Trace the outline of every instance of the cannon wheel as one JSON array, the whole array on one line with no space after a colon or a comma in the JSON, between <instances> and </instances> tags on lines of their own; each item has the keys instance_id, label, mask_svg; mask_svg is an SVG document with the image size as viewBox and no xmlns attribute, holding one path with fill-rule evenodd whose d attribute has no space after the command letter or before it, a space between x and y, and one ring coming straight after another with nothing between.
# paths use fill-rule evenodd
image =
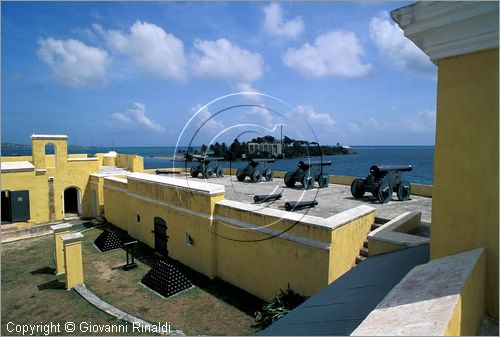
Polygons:
<instances>
[{"instance_id":1,"label":"cannon wheel","mask_svg":"<svg viewBox=\"0 0 500 337\"><path fill-rule=\"evenodd\" d=\"M259 170L254 170L251 175L251 181L255 183L260 182L262 175L261 176L261 171Z\"/></svg>"},{"instance_id":2,"label":"cannon wheel","mask_svg":"<svg viewBox=\"0 0 500 337\"><path fill-rule=\"evenodd\" d=\"M296 180L294 178L294 172L287 172L284 177L284 181L286 186L290 188L293 188L295 186Z\"/></svg>"},{"instance_id":3,"label":"cannon wheel","mask_svg":"<svg viewBox=\"0 0 500 337\"><path fill-rule=\"evenodd\" d=\"M190 173L193 178L196 178L197 177L199 173L197 169L197 167L196 169L193 165L193 167L191 167Z\"/></svg>"},{"instance_id":4,"label":"cannon wheel","mask_svg":"<svg viewBox=\"0 0 500 337\"><path fill-rule=\"evenodd\" d=\"M397 193L398 200L403 201L405 201L409 199L411 194L411 184L407 181L402 181L398 186L397 190L396 194Z\"/></svg>"},{"instance_id":5,"label":"cannon wheel","mask_svg":"<svg viewBox=\"0 0 500 337\"><path fill-rule=\"evenodd\" d=\"M204 178L209 179L213 175L213 171L212 168L208 167L206 167L203 174L204 176Z\"/></svg>"},{"instance_id":6,"label":"cannon wheel","mask_svg":"<svg viewBox=\"0 0 500 337\"><path fill-rule=\"evenodd\" d=\"M392 186L388 183L384 181L380 184L380 185L377 190L377 199L382 203L388 203L392 198L393 191Z\"/></svg>"},{"instance_id":7,"label":"cannon wheel","mask_svg":"<svg viewBox=\"0 0 500 337\"><path fill-rule=\"evenodd\" d=\"M323 188L328 187L328 183L329 177L325 175L323 175L319 177L318 182L320 188Z\"/></svg>"},{"instance_id":8,"label":"cannon wheel","mask_svg":"<svg viewBox=\"0 0 500 337\"><path fill-rule=\"evenodd\" d=\"M304 189L310 189L312 188L314 184L314 180L312 176L308 174L305 174L302 180L302 185Z\"/></svg>"},{"instance_id":9,"label":"cannon wheel","mask_svg":"<svg viewBox=\"0 0 500 337\"><path fill-rule=\"evenodd\" d=\"M364 179L358 179L360 178L353 180L352 184L351 185L351 194L352 194L354 198L358 199L363 197L365 193L364 186L363 188L364 183Z\"/></svg>"},{"instance_id":10,"label":"cannon wheel","mask_svg":"<svg viewBox=\"0 0 500 337\"><path fill-rule=\"evenodd\" d=\"M241 182L244 181L246 176L243 169L242 168L238 168L236 172L236 176L237 180Z\"/></svg>"},{"instance_id":11,"label":"cannon wheel","mask_svg":"<svg viewBox=\"0 0 500 337\"><path fill-rule=\"evenodd\" d=\"M223 168L221 166L217 166L215 172L215 173L217 177L222 177L224 176L223 172Z\"/></svg>"},{"instance_id":12,"label":"cannon wheel","mask_svg":"<svg viewBox=\"0 0 500 337\"><path fill-rule=\"evenodd\" d=\"M264 175L266 181L272 181L273 179L273 174L272 170L268 168L268 169L265 170Z\"/></svg>"}]
</instances>

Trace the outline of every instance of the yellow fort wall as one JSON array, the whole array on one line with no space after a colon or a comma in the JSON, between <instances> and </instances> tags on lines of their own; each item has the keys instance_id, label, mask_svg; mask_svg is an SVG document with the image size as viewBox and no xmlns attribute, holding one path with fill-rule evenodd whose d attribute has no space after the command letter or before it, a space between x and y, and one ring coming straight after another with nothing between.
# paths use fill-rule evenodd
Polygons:
<instances>
[{"instance_id":1,"label":"yellow fort wall","mask_svg":"<svg viewBox=\"0 0 500 337\"><path fill-rule=\"evenodd\" d=\"M2 162L23 160L32 162L35 167L33 171L13 172L2 172L2 190L29 190L30 201L30 223L42 223L52 221L62 220L64 216L63 198L65 189L69 187L75 187L79 190L81 215L88 214L91 206L88 190L89 175L99 171L98 161L87 158L87 154L67 154L67 136L41 136L33 135L32 140L32 150L33 156L13 157L2 157ZM56 155L45 155L46 144L54 144ZM54 193L53 198L53 212L49 204L49 181L52 185Z\"/></svg>"},{"instance_id":2,"label":"yellow fort wall","mask_svg":"<svg viewBox=\"0 0 500 337\"><path fill-rule=\"evenodd\" d=\"M435 259L456 253L480 247L486 247L486 274L487 312L498 320L498 273L499 253L498 249L499 225L499 121L498 48L476 53L439 60L435 157L431 249L431 258Z\"/></svg>"},{"instance_id":3,"label":"yellow fort wall","mask_svg":"<svg viewBox=\"0 0 500 337\"><path fill-rule=\"evenodd\" d=\"M327 219L271 209L224 199L224 186L215 184L189 181L170 177L139 173L129 175L125 179L105 177L103 191L105 216L108 221L128 231L131 236L154 248L154 217L160 217L166 222L168 239L167 247L170 257L212 278L218 277L263 299L270 300L282 289L288 286L302 294L310 296L351 268L374 219L374 208L363 206ZM186 242L186 233L194 240L192 246Z\"/></svg>"}]
</instances>

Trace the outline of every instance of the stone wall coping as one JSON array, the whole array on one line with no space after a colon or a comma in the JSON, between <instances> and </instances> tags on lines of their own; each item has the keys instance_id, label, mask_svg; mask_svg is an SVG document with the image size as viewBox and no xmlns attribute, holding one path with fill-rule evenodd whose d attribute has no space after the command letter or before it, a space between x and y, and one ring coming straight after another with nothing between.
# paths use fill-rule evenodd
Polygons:
<instances>
[{"instance_id":1,"label":"stone wall coping","mask_svg":"<svg viewBox=\"0 0 500 337\"><path fill-rule=\"evenodd\" d=\"M66 135L56 135L38 134L32 134L31 137L31 139L49 139L47 140L54 139L66 139L69 137Z\"/></svg>"},{"instance_id":2,"label":"stone wall coping","mask_svg":"<svg viewBox=\"0 0 500 337\"><path fill-rule=\"evenodd\" d=\"M64 243L68 243L81 242L84 237L84 235L78 232L73 233L63 234L60 236Z\"/></svg>"},{"instance_id":3,"label":"stone wall coping","mask_svg":"<svg viewBox=\"0 0 500 337\"><path fill-rule=\"evenodd\" d=\"M340 227L369 214L375 212L375 208L365 205L361 205L356 207L355 207L329 217L326 220L333 229L339 228Z\"/></svg>"},{"instance_id":4,"label":"stone wall coping","mask_svg":"<svg viewBox=\"0 0 500 337\"><path fill-rule=\"evenodd\" d=\"M404 335L422 336L443 335L447 329L456 306L459 302L462 291L470 275L484 252L484 247L434 260L414 268L399 282L357 328L351 335L361 336L366 335L376 336L381 335L389 336Z\"/></svg>"},{"instance_id":5,"label":"stone wall coping","mask_svg":"<svg viewBox=\"0 0 500 337\"><path fill-rule=\"evenodd\" d=\"M313 226L324 229L326 228L332 230L359 218L374 211L374 208L363 205L340 213L326 219L319 217L275 209L260 205L243 203L238 201L230 200L221 200L215 204L235 209L260 214L291 221L295 221L307 226Z\"/></svg>"},{"instance_id":6,"label":"stone wall coping","mask_svg":"<svg viewBox=\"0 0 500 337\"><path fill-rule=\"evenodd\" d=\"M96 157L74 157L72 158L68 158L67 161L69 162L86 161L97 161L100 159Z\"/></svg>"},{"instance_id":7,"label":"stone wall coping","mask_svg":"<svg viewBox=\"0 0 500 337\"><path fill-rule=\"evenodd\" d=\"M105 181L107 180L117 182L126 184L128 183L127 179L123 178L116 177L112 176L103 176Z\"/></svg>"},{"instance_id":8,"label":"stone wall coping","mask_svg":"<svg viewBox=\"0 0 500 337\"><path fill-rule=\"evenodd\" d=\"M375 240L405 246L415 246L431 242L429 238L413 235L398 231L399 228L406 225L412 221L415 225L414 227L420 223L421 213L422 212L414 211L403 213L390 221L371 232L368 236L368 240ZM407 231L413 228L406 228Z\"/></svg>"},{"instance_id":9,"label":"stone wall coping","mask_svg":"<svg viewBox=\"0 0 500 337\"><path fill-rule=\"evenodd\" d=\"M72 226L72 225L68 223L63 223L59 224L50 226L51 230L55 233L56 233L68 230L73 227Z\"/></svg>"},{"instance_id":10,"label":"stone wall coping","mask_svg":"<svg viewBox=\"0 0 500 337\"><path fill-rule=\"evenodd\" d=\"M179 188L189 190L193 192L202 194L211 195L217 195L224 194L225 190L224 185L210 183L191 180L175 178L166 176L160 176L152 174L142 173L133 173L127 176L128 180L150 183Z\"/></svg>"}]
</instances>

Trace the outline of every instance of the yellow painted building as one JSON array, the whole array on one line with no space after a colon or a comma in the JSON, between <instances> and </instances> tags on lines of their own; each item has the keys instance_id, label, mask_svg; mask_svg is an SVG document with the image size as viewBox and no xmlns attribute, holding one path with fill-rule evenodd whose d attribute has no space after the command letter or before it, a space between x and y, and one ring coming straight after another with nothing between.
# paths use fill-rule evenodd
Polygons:
<instances>
[{"instance_id":1,"label":"yellow painted building","mask_svg":"<svg viewBox=\"0 0 500 337\"><path fill-rule=\"evenodd\" d=\"M361 206L327 218L322 218L283 211L224 199L225 186L216 184L134 172L124 177L103 177L104 210L107 220L127 231L133 237L211 278L218 277L263 299L270 300L289 284L296 291L305 295L311 295L343 274L352 267L369 230L374 221L374 208Z\"/></svg>"},{"instance_id":2,"label":"yellow painted building","mask_svg":"<svg viewBox=\"0 0 500 337\"><path fill-rule=\"evenodd\" d=\"M2 190L1 194L2 210L2 224L13 223L20 227L28 227L35 224L59 221L67 217L78 216L92 217L98 215L100 207L97 203L98 198L90 187L90 174L99 174L103 163L104 154L99 154L95 157L89 157L85 154L68 154L68 143L66 135L31 135L32 156L8 157L1 157L1 176ZM122 167L130 171L142 171L143 165L142 157L131 155L119 155L111 163ZM48 154L49 150L55 154Z\"/></svg>"},{"instance_id":3,"label":"yellow painted building","mask_svg":"<svg viewBox=\"0 0 500 337\"><path fill-rule=\"evenodd\" d=\"M391 12L392 17L404 31L406 36L425 52L438 67L435 153L431 245L431 259L434 260L475 249L483 248L485 253L485 281L478 277L470 289L485 289L485 298L463 297L461 312L485 313L498 320L499 250L499 53L499 9L498 2L420 2ZM468 320L458 333L469 333L478 329L477 320Z\"/></svg>"}]
</instances>

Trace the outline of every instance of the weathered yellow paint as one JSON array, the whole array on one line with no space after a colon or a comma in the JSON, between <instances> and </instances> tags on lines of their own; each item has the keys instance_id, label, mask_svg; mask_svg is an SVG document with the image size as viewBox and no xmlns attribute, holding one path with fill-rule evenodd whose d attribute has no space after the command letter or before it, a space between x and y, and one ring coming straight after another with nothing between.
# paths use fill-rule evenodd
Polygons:
<instances>
[{"instance_id":1,"label":"weathered yellow paint","mask_svg":"<svg viewBox=\"0 0 500 337\"><path fill-rule=\"evenodd\" d=\"M67 138L53 138L49 136L41 139L32 137L32 157L24 157L23 159L29 158L35 167L35 171L21 172L2 172L2 190L29 190L30 200L30 223L42 223L52 221L62 220L64 216L63 199L65 188L74 187L79 190L81 208L82 214L89 214L90 205L90 196L87 190L89 175L99 171L98 161L86 159L87 154L67 155ZM50 143L54 145L56 155L45 155L45 146ZM53 213L51 218L49 188L52 183L54 192L52 201L53 205ZM5 158L1 161L10 161L10 157Z\"/></svg>"},{"instance_id":2,"label":"weathered yellow paint","mask_svg":"<svg viewBox=\"0 0 500 337\"><path fill-rule=\"evenodd\" d=\"M354 220L333 230L331 233L331 239L332 245L330 249L330 264L328 278L328 283L332 282L349 270L350 270L355 263L355 259L358 254L360 249L363 245L364 240L366 240L368 233L375 219L375 213L373 211L367 215Z\"/></svg>"},{"instance_id":3,"label":"weathered yellow paint","mask_svg":"<svg viewBox=\"0 0 500 337\"><path fill-rule=\"evenodd\" d=\"M432 220L431 258L434 259L480 247L486 247L486 283L487 313L498 320L499 251L498 247L499 227L499 196L498 192L499 180L499 107L498 48L490 50L439 60L438 80L437 113Z\"/></svg>"},{"instance_id":4,"label":"weathered yellow paint","mask_svg":"<svg viewBox=\"0 0 500 337\"><path fill-rule=\"evenodd\" d=\"M130 177L126 179L104 178L104 207L107 220L128 231L130 235L154 248L154 220L157 216L165 221L169 238L167 245L169 256L211 278L218 277L266 300L271 300L281 289L285 289L289 283L292 288L302 294L310 296L349 269L352 265L374 219L374 213L356 218L342 226L336 227L332 235L332 227L327 226L328 219L312 218L323 221L323 225L306 224L302 218L279 211L269 213L253 211L240 203L227 205L220 202L225 199L222 193L204 193L194 189ZM186 233L194 240L193 246L186 243ZM334 240L334 249L329 248Z\"/></svg>"},{"instance_id":5,"label":"weathered yellow paint","mask_svg":"<svg viewBox=\"0 0 500 337\"><path fill-rule=\"evenodd\" d=\"M79 233L74 233L70 234L66 234L60 235L64 245L65 272L66 284L66 289L72 289L76 285L84 283L83 264L81 242L83 235Z\"/></svg>"},{"instance_id":6,"label":"weathered yellow paint","mask_svg":"<svg viewBox=\"0 0 500 337\"><path fill-rule=\"evenodd\" d=\"M53 228L54 248L54 253L56 269L55 271L56 275L63 274L65 271L65 266L64 249L63 240L61 239L61 235L69 233L71 229L71 225L63 226L60 225Z\"/></svg>"}]
</instances>

